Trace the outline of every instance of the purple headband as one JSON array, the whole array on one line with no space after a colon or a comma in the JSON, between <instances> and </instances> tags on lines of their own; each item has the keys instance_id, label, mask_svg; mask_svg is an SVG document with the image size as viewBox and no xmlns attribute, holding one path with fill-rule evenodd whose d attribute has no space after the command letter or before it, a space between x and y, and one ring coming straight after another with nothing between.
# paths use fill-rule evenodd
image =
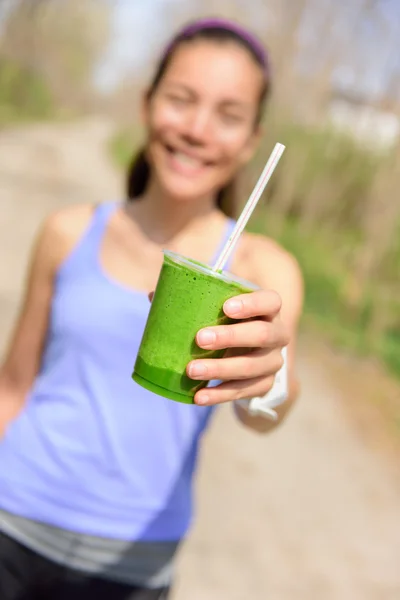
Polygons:
<instances>
[{"instance_id":1,"label":"purple headband","mask_svg":"<svg viewBox=\"0 0 400 600\"><path fill-rule=\"evenodd\" d=\"M215 28L219 28L234 33L249 45L261 63L267 76L270 74L270 67L267 53L264 47L257 37L246 29L238 24L229 20L221 18L202 18L186 26L178 33L167 47L164 53L164 57L168 55L179 40L192 36L199 32Z\"/></svg>"}]
</instances>

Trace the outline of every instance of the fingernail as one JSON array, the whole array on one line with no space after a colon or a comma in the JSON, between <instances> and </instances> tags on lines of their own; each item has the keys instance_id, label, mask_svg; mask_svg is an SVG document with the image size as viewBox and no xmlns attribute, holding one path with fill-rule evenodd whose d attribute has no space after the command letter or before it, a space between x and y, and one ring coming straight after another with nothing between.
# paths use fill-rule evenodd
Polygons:
<instances>
[{"instance_id":1,"label":"fingernail","mask_svg":"<svg viewBox=\"0 0 400 600\"><path fill-rule=\"evenodd\" d=\"M193 363L189 366L189 377L193 379L201 378L205 376L207 371L207 370L206 366L202 363L195 363L197 362Z\"/></svg>"},{"instance_id":2,"label":"fingernail","mask_svg":"<svg viewBox=\"0 0 400 600\"><path fill-rule=\"evenodd\" d=\"M243 305L243 304L241 300L233 299L231 299L225 302L224 308L230 313L228 314L233 315L238 314L242 311Z\"/></svg>"},{"instance_id":3,"label":"fingernail","mask_svg":"<svg viewBox=\"0 0 400 600\"><path fill-rule=\"evenodd\" d=\"M205 330L200 331L197 336L198 344L202 346L208 346L214 344L216 340L216 335L213 331L205 329Z\"/></svg>"},{"instance_id":4,"label":"fingernail","mask_svg":"<svg viewBox=\"0 0 400 600\"><path fill-rule=\"evenodd\" d=\"M197 397L196 398L196 404L201 405L205 405L209 403L209 396L206 394L202 394Z\"/></svg>"}]
</instances>

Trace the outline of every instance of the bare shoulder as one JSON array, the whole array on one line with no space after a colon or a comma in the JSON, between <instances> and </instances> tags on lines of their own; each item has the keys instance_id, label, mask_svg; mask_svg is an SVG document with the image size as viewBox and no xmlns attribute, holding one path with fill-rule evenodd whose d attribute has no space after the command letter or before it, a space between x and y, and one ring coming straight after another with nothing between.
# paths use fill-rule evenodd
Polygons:
<instances>
[{"instance_id":1,"label":"bare shoulder","mask_svg":"<svg viewBox=\"0 0 400 600\"><path fill-rule=\"evenodd\" d=\"M283 312L290 312L295 318L302 312L304 293L304 282L301 268L295 256L289 252L278 243L270 238L260 235L248 233L243 236L243 241L238 250L238 262L241 266L241 270L244 275L244 268L247 277L262 288L274 290L281 296Z\"/></svg>"},{"instance_id":2,"label":"bare shoulder","mask_svg":"<svg viewBox=\"0 0 400 600\"><path fill-rule=\"evenodd\" d=\"M75 205L62 208L49 214L44 221L42 227L42 232L49 235L61 238L69 238L79 236L88 225L92 217L94 208L93 204L82 204L80 205Z\"/></svg>"},{"instance_id":3,"label":"bare shoulder","mask_svg":"<svg viewBox=\"0 0 400 600\"><path fill-rule=\"evenodd\" d=\"M36 247L42 255L48 252L51 257L53 268L57 268L73 249L80 239L89 225L93 214L94 206L91 204L82 204L67 207L54 211L45 218L39 230L36 241Z\"/></svg>"},{"instance_id":4,"label":"bare shoulder","mask_svg":"<svg viewBox=\"0 0 400 600\"><path fill-rule=\"evenodd\" d=\"M238 264L246 265L249 275L256 278L255 284L265 284L270 278L274 280L278 277L282 277L289 280L296 281L302 281L302 272L299 264L295 256L288 251L273 239L257 234L248 233L243 236L243 242L239 248L238 257Z\"/></svg>"}]
</instances>

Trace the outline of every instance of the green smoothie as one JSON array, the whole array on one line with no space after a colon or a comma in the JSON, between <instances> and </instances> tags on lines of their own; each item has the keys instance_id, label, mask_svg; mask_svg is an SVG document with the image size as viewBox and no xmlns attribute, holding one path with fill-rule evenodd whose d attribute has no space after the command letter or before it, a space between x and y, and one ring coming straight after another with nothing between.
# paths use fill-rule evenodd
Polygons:
<instances>
[{"instance_id":1,"label":"green smoothie","mask_svg":"<svg viewBox=\"0 0 400 600\"><path fill-rule=\"evenodd\" d=\"M195 393L210 382L190 379L186 374L186 367L191 360L202 358L221 358L225 350L211 351L199 348L195 341L196 333L204 327L235 322L224 314L223 305L226 300L237 295L254 291L257 287L228 273L214 272L209 266L168 251L164 251L164 260L134 368L133 379L143 387L157 394L176 401L192 404Z\"/></svg>"}]
</instances>

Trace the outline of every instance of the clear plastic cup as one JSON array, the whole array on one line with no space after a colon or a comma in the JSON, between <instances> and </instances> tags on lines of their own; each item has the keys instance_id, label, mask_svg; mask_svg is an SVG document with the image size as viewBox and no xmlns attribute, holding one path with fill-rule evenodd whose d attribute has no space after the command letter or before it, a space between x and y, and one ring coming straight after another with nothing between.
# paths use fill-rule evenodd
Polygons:
<instances>
[{"instance_id":1,"label":"clear plastic cup","mask_svg":"<svg viewBox=\"0 0 400 600\"><path fill-rule=\"evenodd\" d=\"M197 332L204 327L232 323L236 321L224 315L223 305L229 298L254 291L258 287L227 272L214 272L210 266L169 251L164 251L164 259L132 375L135 382L154 393L179 402L194 404L194 394L200 389L207 386L209 382L190 379L186 374L186 367L191 360L205 358L221 358L226 350L209 351L199 348L195 340Z\"/></svg>"}]
</instances>

